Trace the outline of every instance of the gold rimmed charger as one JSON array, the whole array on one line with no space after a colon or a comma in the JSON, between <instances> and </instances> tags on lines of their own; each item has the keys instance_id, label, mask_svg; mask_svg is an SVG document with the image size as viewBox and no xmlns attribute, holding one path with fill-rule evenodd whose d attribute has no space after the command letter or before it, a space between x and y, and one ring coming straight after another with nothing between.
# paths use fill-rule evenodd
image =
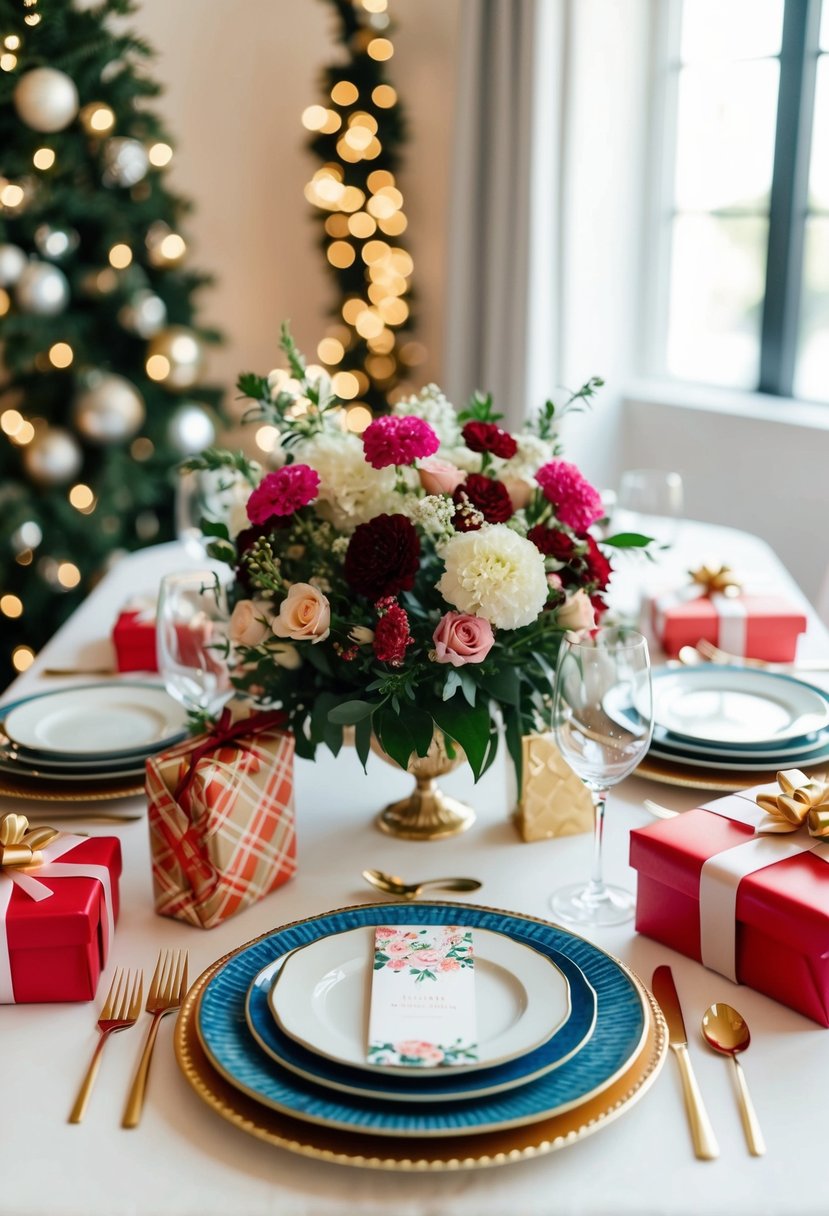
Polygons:
<instances>
[{"instance_id":1,"label":"gold rimmed charger","mask_svg":"<svg viewBox=\"0 0 829 1216\"><path fill-rule=\"evenodd\" d=\"M651 1086L662 1066L667 1049L666 1029L662 1015L651 995L633 972L614 957L613 962L627 974L642 998L647 1024L641 1047L627 1069L601 1092L563 1113L516 1127L471 1135L431 1138L407 1137L404 1141L329 1128L315 1123L306 1123L262 1104L234 1087L213 1067L200 1042L197 1026L199 1006L203 993L221 966L254 943L247 943L212 964L193 985L183 1005L175 1029L175 1049L178 1063L187 1081L207 1105L232 1124L266 1142L307 1157L366 1168L424 1172L487 1167L524 1160L560 1149L597 1131L627 1111ZM526 920L547 924L542 919L525 916Z\"/></svg>"},{"instance_id":2,"label":"gold rimmed charger","mask_svg":"<svg viewBox=\"0 0 829 1216\"><path fill-rule=\"evenodd\" d=\"M0 777L0 795L37 802L77 802L108 801L143 794L144 790L143 776L117 779L63 782L58 780L40 781L36 778L16 777L5 772Z\"/></svg>"},{"instance_id":3,"label":"gold rimmed charger","mask_svg":"<svg viewBox=\"0 0 829 1216\"><path fill-rule=\"evenodd\" d=\"M775 781L779 765L770 767L768 771L756 771L748 772L731 770L727 766L706 768L700 768L648 755L637 767L636 776L650 779L660 783L687 788L707 790L725 793L748 789L754 786ZM826 761L818 765L809 767L799 766L807 775L825 774L827 766Z\"/></svg>"}]
</instances>

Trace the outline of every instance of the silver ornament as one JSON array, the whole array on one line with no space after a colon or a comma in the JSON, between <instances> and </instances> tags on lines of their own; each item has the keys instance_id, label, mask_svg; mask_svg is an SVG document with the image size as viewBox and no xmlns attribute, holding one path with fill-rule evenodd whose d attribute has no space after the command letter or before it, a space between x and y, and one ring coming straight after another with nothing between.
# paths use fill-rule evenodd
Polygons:
<instances>
[{"instance_id":1,"label":"silver ornament","mask_svg":"<svg viewBox=\"0 0 829 1216\"><path fill-rule=\"evenodd\" d=\"M76 476L82 465L82 453L78 442L71 433L60 428L51 428L36 436L32 440L25 448L23 454L23 464L27 474L33 481L42 486L51 486L64 484Z\"/></svg>"},{"instance_id":2,"label":"silver ornament","mask_svg":"<svg viewBox=\"0 0 829 1216\"><path fill-rule=\"evenodd\" d=\"M29 520L20 525L11 535L10 542L15 553L21 553L27 550L34 550L39 546L43 538L41 528L35 521Z\"/></svg>"},{"instance_id":3,"label":"silver ornament","mask_svg":"<svg viewBox=\"0 0 829 1216\"><path fill-rule=\"evenodd\" d=\"M23 250L12 244L2 244L0 248L0 287L6 288L13 285L17 282L27 263L27 257Z\"/></svg>"},{"instance_id":4,"label":"silver ornament","mask_svg":"<svg viewBox=\"0 0 829 1216\"><path fill-rule=\"evenodd\" d=\"M167 440L176 451L184 456L197 454L214 443L216 436L215 424L200 403L188 402L177 407L171 416L167 428Z\"/></svg>"},{"instance_id":5,"label":"silver ornament","mask_svg":"<svg viewBox=\"0 0 829 1216\"><path fill-rule=\"evenodd\" d=\"M167 313L166 306L163 300L153 292L145 289L135 293L119 311L118 320L125 329L143 338L151 338L165 325Z\"/></svg>"},{"instance_id":6,"label":"silver ornament","mask_svg":"<svg viewBox=\"0 0 829 1216\"><path fill-rule=\"evenodd\" d=\"M71 123L78 111L78 94L75 84L69 76L55 68L39 67L23 74L14 89L13 100L15 108L22 122L35 131L49 133L61 131Z\"/></svg>"},{"instance_id":7,"label":"silver ornament","mask_svg":"<svg viewBox=\"0 0 829 1216\"><path fill-rule=\"evenodd\" d=\"M54 260L59 260L71 253L76 249L79 243L79 233L73 229L64 229L53 227L47 224L41 224L34 232L34 243L41 256Z\"/></svg>"},{"instance_id":8,"label":"silver ornament","mask_svg":"<svg viewBox=\"0 0 829 1216\"><path fill-rule=\"evenodd\" d=\"M15 301L22 312L42 316L53 316L62 312L68 303L70 294L68 281L62 271L53 265L44 262L32 261L26 265L15 286Z\"/></svg>"},{"instance_id":9,"label":"silver ornament","mask_svg":"<svg viewBox=\"0 0 829 1216\"><path fill-rule=\"evenodd\" d=\"M76 398L73 407L73 422L83 437L94 443L103 444L117 443L130 438L140 428L145 416L145 408L142 396L131 382L119 375L107 373L96 376Z\"/></svg>"},{"instance_id":10,"label":"silver ornament","mask_svg":"<svg viewBox=\"0 0 829 1216\"><path fill-rule=\"evenodd\" d=\"M205 355L203 342L194 331L184 326L169 326L156 334L148 344L146 366L151 378L161 383L164 387L173 391L190 388L198 382L203 370Z\"/></svg>"},{"instance_id":11,"label":"silver ornament","mask_svg":"<svg viewBox=\"0 0 829 1216\"><path fill-rule=\"evenodd\" d=\"M104 146L103 159L104 165L103 182L105 186L132 187L145 177L149 168L149 157L146 149L140 141L126 137L116 137L108 140Z\"/></svg>"}]
</instances>

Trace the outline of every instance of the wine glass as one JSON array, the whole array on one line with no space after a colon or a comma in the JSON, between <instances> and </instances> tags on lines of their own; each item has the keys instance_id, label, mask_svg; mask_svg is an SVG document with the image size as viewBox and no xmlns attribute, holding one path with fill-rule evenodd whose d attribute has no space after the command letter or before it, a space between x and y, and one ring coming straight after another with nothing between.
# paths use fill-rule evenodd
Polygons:
<instances>
[{"instance_id":1,"label":"wine glass","mask_svg":"<svg viewBox=\"0 0 829 1216\"><path fill-rule=\"evenodd\" d=\"M563 757L590 790L594 804L593 874L587 883L572 884L554 893L551 906L560 919L583 925L598 927L622 923L633 916L634 895L625 889L605 884L602 873L602 845L606 800L610 788L632 772L647 752L651 739L653 724L651 673L647 642L642 635L629 628L601 628L586 640L563 641L559 654L553 701L553 721L557 743Z\"/></svg>"},{"instance_id":2,"label":"wine glass","mask_svg":"<svg viewBox=\"0 0 829 1216\"><path fill-rule=\"evenodd\" d=\"M678 472L655 469L635 469L625 471L621 476L616 505L617 512L614 518L614 529L619 530L634 530L651 536L663 547L674 544L678 534L679 520L683 513L684 495L682 478Z\"/></svg>"},{"instance_id":3,"label":"wine glass","mask_svg":"<svg viewBox=\"0 0 829 1216\"><path fill-rule=\"evenodd\" d=\"M214 715L233 694L228 665L228 613L225 588L221 585L215 573L208 569L166 575L161 581L158 601L156 634L158 669L164 680L167 691L189 711Z\"/></svg>"},{"instance_id":4,"label":"wine glass","mask_svg":"<svg viewBox=\"0 0 829 1216\"><path fill-rule=\"evenodd\" d=\"M205 521L224 523L236 531L239 526L247 526L247 518L244 509L251 488L245 480L231 470L226 469L206 470L181 470L176 486L175 505L176 535L190 556L203 560L207 555L207 548L212 538L203 533L202 526Z\"/></svg>"}]
</instances>

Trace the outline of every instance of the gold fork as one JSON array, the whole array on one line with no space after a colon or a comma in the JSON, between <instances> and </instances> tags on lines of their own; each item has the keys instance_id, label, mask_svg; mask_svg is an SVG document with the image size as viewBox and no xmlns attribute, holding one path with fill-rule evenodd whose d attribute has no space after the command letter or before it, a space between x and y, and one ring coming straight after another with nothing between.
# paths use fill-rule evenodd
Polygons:
<instances>
[{"instance_id":1,"label":"gold fork","mask_svg":"<svg viewBox=\"0 0 829 1216\"><path fill-rule=\"evenodd\" d=\"M139 969L132 978L132 972L119 969L114 976L97 1024L100 1035L91 1060L68 1119L69 1123L81 1123L98 1070L104 1043L111 1033L134 1026L141 1011L143 996L143 973Z\"/></svg>"},{"instance_id":2,"label":"gold fork","mask_svg":"<svg viewBox=\"0 0 829 1216\"><path fill-rule=\"evenodd\" d=\"M720 648L706 639L700 639L696 645L696 649L703 658L710 662L728 665L733 664L773 671L829 671L829 659L823 658L806 658L789 662L774 662L735 655Z\"/></svg>"},{"instance_id":3,"label":"gold fork","mask_svg":"<svg viewBox=\"0 0 829 1216\"><path fill-rule=\"evenodd\" d=\"M160 951L147 999L146 1011L152 1015L152 1020L145 1044L126 1104L121 1126L125 1128L137 1127L141 1117L152 1055L159 1025L163 1016L178 1009L187 990L187 951Z\"/></svg>"}]
</instances>

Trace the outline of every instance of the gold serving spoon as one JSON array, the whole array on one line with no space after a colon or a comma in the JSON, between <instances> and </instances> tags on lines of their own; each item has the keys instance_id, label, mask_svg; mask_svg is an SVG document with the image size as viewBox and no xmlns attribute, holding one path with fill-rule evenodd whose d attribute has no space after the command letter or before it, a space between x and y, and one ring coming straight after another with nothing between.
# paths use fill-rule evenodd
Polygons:
<instances>
[{"instance_id":1,"label":"gold serving spoon","mask_svg":"<svg viewBox=\"0 0 829 1216\"><path fill-rule=\"evenodd\" d=\"M709 1007L702 1019L702 1033L709 1045L717 1052L730 1056L734 1065L742 1120L747 1143L752 1155L759 1156L765 1154L766 1148L759 1122L750 1097L744 1074L737 1055L746 1050L750 1043L750 1034L747 1025L741 1015L730 1004L716 1003Z\"/></svg>"},{"instance_id":2,"label":"gold serving spoon","mask_svg":"<svg viewBox=\"0 0 829 1216\"><path fill-rule=\"evenodd\" d=\"M407 899L415 899L424 888L431 887L444 890L459 891L476 891L483 885L479 880L462 877L439 878L415 883L406 883L402 878L374 869L362 870L362 876L369 884L386 894L391 894Z\"/></svg>"}]
</instances>

